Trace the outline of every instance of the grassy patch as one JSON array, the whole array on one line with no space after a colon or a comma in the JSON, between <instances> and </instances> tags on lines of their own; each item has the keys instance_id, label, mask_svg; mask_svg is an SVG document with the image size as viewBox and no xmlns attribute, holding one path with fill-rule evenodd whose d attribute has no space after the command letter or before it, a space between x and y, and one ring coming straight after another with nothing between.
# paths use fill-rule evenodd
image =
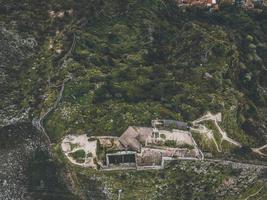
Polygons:
<instances>
[{"instance_id":1,"label":"grassy patch","mask_svg":"<svg viewBox=\"0 0 267 200\"><path fill-rule=\"evenodd\" d=\"M71 153L69 153L70 156L77 161L77 162L82 163L86 160L85 159L86 154L84 150L80 149L80 150L75 151Z\"/></svg>"}]
</instances>

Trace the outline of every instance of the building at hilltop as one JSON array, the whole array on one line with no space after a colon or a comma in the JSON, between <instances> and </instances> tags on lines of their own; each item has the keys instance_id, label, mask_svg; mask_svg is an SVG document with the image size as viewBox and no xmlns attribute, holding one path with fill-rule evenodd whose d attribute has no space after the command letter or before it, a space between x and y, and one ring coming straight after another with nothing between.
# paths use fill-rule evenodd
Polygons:
<instances>
[{"instance_id":1,"label":"building at hilltop","mask_svg":"<svg viewBox=\"0 0 267 200\"><path fill-rule=\"evenodd\" d=\"M134 166L138 168L143 167L152 167L161 166L165 159L178 159L184 158L199 159L201 158L201 154L190 132L187 123L177 121L173 120L151 120L152 127L145 127L129 126L125 131L118 139L123 149L106 154L106 166L107 168L131 166L132 167Z\"/></svg>"},{"instance_id":2,"label":"building at hilltop","mask_svg":"<svg viewBox=\"0 0 267 200\"><path fill-rule=\"evenodd\" d=\"M132 168L136 169L145 168L161 168L164 164L164 160L179 159L201 159L202 155L191 134L187 123L174 120L151 120L151 127L147 127L129 126L120 137L103 136L97 137L88 137L85 135L78 136L72 135L66 136L62 143L62 150L72 163L85 167L99 168L108 170L115 169L125 169ZM84 151L82 159L81 157L77 158L81 151ZM77 150L79 154L75 153Z\"/></svg>"},{"instance_id":3,"label":"building at hilltop","mask_svg":"<svg viewBox=\"0 0 267 200\"><path fill-rule=\"evenodd\" d=\"M176 4L180 7L185 6L189 7L190 6L208 7L216 7L218 4L217 0L176 0Z\"/></svg>"}]
</instances>

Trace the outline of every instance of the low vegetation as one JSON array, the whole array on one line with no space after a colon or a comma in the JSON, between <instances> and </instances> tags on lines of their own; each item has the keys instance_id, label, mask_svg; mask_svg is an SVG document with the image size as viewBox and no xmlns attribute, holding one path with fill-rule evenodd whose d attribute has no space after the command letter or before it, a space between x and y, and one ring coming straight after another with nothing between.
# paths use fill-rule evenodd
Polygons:
<instances>
[{"instance_id":1,"label":"low vegetation","mask_svg":"<svg viewBox=\"0 0 267 200\"><path fill-rule=\"evenodd\" d=\"M86 154L84 150L80 149L80 150L75 151L71 153L70 152L70 156L74 158L77 162L82 163L86 160L85 159Z\"/></svg>"}]
</instances>

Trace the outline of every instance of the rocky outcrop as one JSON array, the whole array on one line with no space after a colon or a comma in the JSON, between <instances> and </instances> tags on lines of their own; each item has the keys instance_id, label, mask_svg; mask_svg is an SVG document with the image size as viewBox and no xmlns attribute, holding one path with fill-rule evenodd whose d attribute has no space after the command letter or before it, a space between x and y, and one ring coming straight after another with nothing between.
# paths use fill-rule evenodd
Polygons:
<instances>
[{"instance_id":1,"label":"rocky outcrop","mask_svg":"<svg viewBox=\"0 0 267 200\"><path fill-rule=\"evenodd\" d=\"M6 27L13 28L8 24L2 23L0 26L0 44L1 48L0 55L0 83L1 87L0 90L1 94L0 105L0 127L4 126L18 122L25 121L28 117L29 108L22 108L17 102L21 100L20 87L17 76L20 72L23 64L26 60L30 58L35 54L35 50L38 44L34 37L24 37L19 34L16 30L9 29Z\"/></svg>"},{"instance_id":2,"label":"rocky outcrop","mask_svg":"<svg viewBox=\"0 0 267 200\"><path fill-rule=\"evenodd\" d=\"M15 125L7 126L1 129L0 130L0 200L15 200L56 199L61 199L62 195L65 195L64 199L75 199L73 195L68 191L62 178L63 177L55 174L60 174L61 168L52 160L48 151L48 148L43 135L39 132L29 123L21 123Z\"/></svg>"}]
</instances>

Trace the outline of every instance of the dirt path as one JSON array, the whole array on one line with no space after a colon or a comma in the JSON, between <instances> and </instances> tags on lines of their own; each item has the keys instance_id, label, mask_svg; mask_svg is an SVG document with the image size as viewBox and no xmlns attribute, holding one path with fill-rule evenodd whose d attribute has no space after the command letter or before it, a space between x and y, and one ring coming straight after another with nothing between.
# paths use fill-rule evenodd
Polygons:
<instances>
[{"instance_id":1,"label":"dirt path","mask_svg":"<svg viewBox=\"0 0 267 200\"><path fill-rule=\"evenodd\" d=\"M46 138L49 145L49 146L51 145L51 141L43 125L43 122L52 111L55 110L61 100L64 90L66 82L72 79L72 75L70 74L63 80L59 94L57 98L52 107L49 108L45 113L40 115L39 120L38 118L34 118L32 121L32 125L42 132ZM76 36L74 33L73 37L73 41L71 46L68 52L64 55L59 63L60 63L58 68L59 70L55 73L58 74L59 74L65 61L71 56L72 52L74 49L76 45ZM50 85L50 81L47 82L49 82L49 86ZM50 76L49 79L50 80Z\"/></svg>"},{"instance_id":2,"label":"dirt path","mask_svg":"<svg viewBox=\"0 0 267 200\"><path fill-rule=\"evenodd\" d=\"M205 133L209 135L210 135L210 137L214 142L218 151L221 152L221 150L219 150L218 143L217 143L211 130L209 129L204 125L200 124L201 122L208 121L212 121L221 135L220 146L221 147L222 142L225 141L226 141L236 146L241 147L242 147L242 144L239 142L227 136L229 135L219 126L218 122L220 122L222 121L221 114L222 113L220 113L213 115L212 113L208 112L206 112L208 113L191 123L198 128L191 128L191 130L201 133ZM267 154L260 152L264 149L267 148L267 144L257 148L251 148L252 151L262 156L267 156Z\"/></svg>"},{"instance_id":3,"label":"dirt path","mask_svg":"<svg viewBox=\"0 0 267 200\"><path fill-rule=\"evenodd\" d=\"M250 197L256 196L263 188L265 186L262 186L259 190L245 198L244 200L246 200L250 199Z\"/></svg>"},{"instance_id":4,"label":"dirt path","mask_svg":"<svg viewBox=\"0 0 267 200\"><path fill-rule=\"evenodd\" d=\"M32 123L34 127L35 127L44 134L46 138L49 145L51 144L51 141L43 125L43 122L50 113L54 110L55 110L59 103L62 97L64 91L65 83L72 78L70 76L65 79L64 79L58 96L52 107L49 108L45 113L41 115L39 119L33 119Z\"/></svg>"},{"instance_id":5,"label":"dirt path","mask_svg":"<svg viewBox=\"0 0 267 200\"><path fill-rule=\"evenodd\" d=\"M235 145L236 146L241 147L242 145L238 142L234 140L233 139L228 137L227 133L221 129L221 128L218 124L216 120L213 121L216 127L222 136L221 142L225 140L226 141L227 141Z\"/></svg>"},{"instance_id":6,"label":"dirt path","mask_svg":"<svg viewBox=\"0 0 267 200\"><path fill-rule=\"evenodd\" d=\"M199 148L197 144L192 136L191 132L190 135L190 136L192 140L194 148L198 150L200 157L201 161L202 160L204 159L204 155L200 148Z\"/></svg>"},{"instance_id":7,"label":"dirt path","mask_svg":"<svg viewBox=\"0 0 267 200\"><path fill-rule=\"evenodd\" d=\"M267 154L261 152L261 150L265 149L266 147L267 149L267 144L266 144L262 146L257 148L251 148L253 152L257 153L263 156L267 156Z\"/></svg>"},{"instance_id":8,"label":"dirt path","mask_svg":"<svg viewBox=\"0 0 267 200\"><path fill-rule=\"evenodd\" d=\"M205 126L200 124L198 124L198 128L190 128L192 129L190 130L198 133L205 134L207 138L213 141L215 145L218 152L222 152L221 148L219 148L219 146L214 136L213 131L209 129Z\"/></svg>"},{"instance_id":9,"label":"dirt path","mask_svg":"<svg viewBox=\"0 0 267 200\"><path fill-rule=\"evenodd\" d=\"M241 147L242 145L238 142L228 137L227 133L224 131L222 129L218 124L218 121L221 122L221 113L219 113L215 115L214 115L209 112L207 114L198 119L194 121L193 120L193 125L196 125L200 123L200 122L207 121L212 121L218 130L222 137L220 142L224 141L224 140L229 142L230 143L234 144L236 146Z\"/></svg>"}]
</instances>

